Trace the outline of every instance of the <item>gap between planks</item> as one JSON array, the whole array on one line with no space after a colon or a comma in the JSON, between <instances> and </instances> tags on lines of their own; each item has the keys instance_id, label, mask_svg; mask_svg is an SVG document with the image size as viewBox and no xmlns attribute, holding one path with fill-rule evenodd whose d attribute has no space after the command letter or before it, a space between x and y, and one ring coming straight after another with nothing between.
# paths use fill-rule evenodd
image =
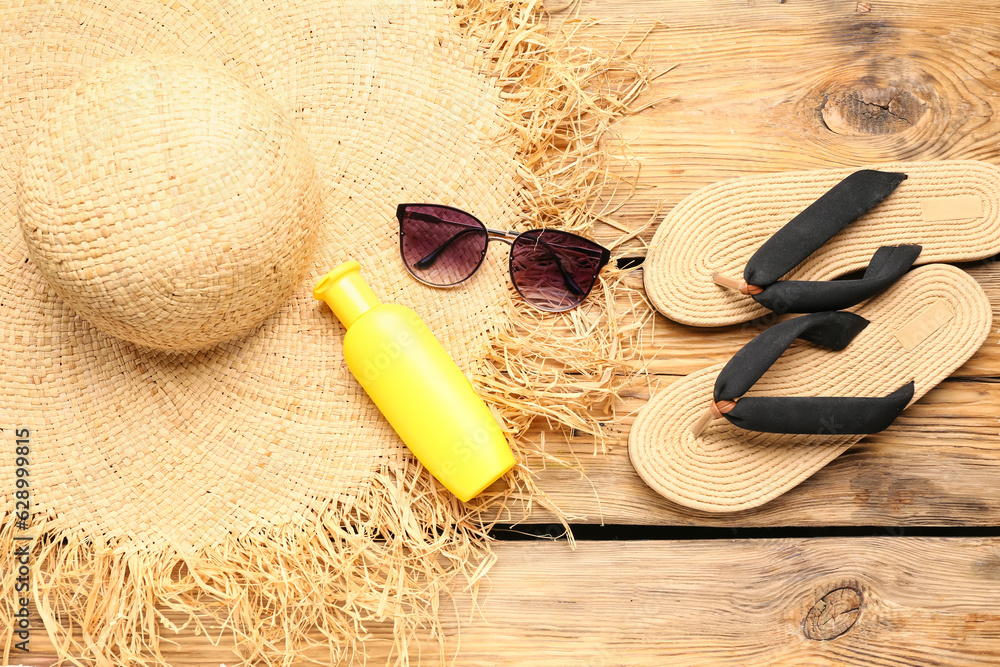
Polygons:
<instances>
[{"instance_id":1,"label":"gap between planks","mask_svg":"<svg viewBox=\"0 0 1000 667\"><path fill-rule=\"evenodd\" d=\"M583 542L575 551L560 543L534 542L497 544L498 560L481 592L478 610L473 610L465 592L443 613L447 652L455 667L491 665L580 666L592 667L685 665L799 667L803 665L910 667L937 664L961 667L1000 664L1000 615L994 605L1000 590L1000 539L951 539L902 537L673 542ZM169 636L182 644L183 650L165 650L165 658L176 667L233 664L230 639L217 646L187 630ZM368 645L369 664L385 664L391 628L375 622ZM38 630L33 632L31 660L12 654L10 661L45 667L53 663L51 646ZM424 636L411 653L411 664L438 664L436 643ZM309 654L325 664L323 651Z\"/></svg>"}]
</instances>

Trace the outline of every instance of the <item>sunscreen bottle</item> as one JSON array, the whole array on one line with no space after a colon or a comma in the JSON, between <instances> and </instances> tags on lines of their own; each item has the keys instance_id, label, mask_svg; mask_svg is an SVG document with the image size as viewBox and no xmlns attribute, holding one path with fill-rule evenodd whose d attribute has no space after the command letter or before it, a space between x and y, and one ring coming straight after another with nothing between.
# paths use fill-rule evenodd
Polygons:
<instances>
[{"instance_id":1,"label":"sunscreen bottle","mask_svg":"<svg viewBox=\"0 0 1000 667\"><path fill-rule=\"evenodd\" d=\"M489 409L430 330L412 310L397 304L382 304L360 275L360 264L349 260L327 274L314 287L314 297L327 303L346 329L343 345L344 356L349 369L403 441L431 474L462 501L469 501L513 467L515 460L504 435Z\"/></svg>"}]
</instances>

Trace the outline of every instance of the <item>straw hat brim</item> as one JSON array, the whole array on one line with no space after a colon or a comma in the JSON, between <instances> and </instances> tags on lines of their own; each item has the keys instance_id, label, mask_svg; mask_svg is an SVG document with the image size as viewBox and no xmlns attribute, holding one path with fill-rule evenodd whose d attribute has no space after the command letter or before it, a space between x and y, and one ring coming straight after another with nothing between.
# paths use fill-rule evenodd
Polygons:
<instances>
[{"instance_id":1,"label":"straw hat brim","mask_svg":"<svg viewBox=\"0 0 1000 667\"><path fill-rule=\"evenodd\" d=\"M836 352L805 344L795 346L784 354L754 386L748 396L884 396L914 380L914 402L956 370L983 344L991 328L992 311L988 298L976 281L964 271L948 265L930 265L914 269L883 293L851 310L871 322L844 350ZM691 429L712 400L715 380L725 363L689 375L656 394L641 410L629 434L629 454L636 471L650 487L677 504L709 512L730 512L751 509L776 498L807 479L863 437L859 435L795 435L760 433L742 429L718 419L697 437ZM933 317L914 348L905 349L896 334L919 319L931 308L943 304L954 315L944 323Z\"/></svg>"}]
</instances>

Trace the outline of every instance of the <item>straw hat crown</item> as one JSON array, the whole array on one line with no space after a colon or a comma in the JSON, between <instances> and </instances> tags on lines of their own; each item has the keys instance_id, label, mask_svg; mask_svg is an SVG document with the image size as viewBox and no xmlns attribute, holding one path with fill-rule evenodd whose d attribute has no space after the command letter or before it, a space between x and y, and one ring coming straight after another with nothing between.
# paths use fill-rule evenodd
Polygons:
<instances>
[{"instance_id":1,"label":"straw hat crown","mask_svg":"<svg viewBox=\"0 0 1000 667\"><path fill-rule=\"evenodd\" d=\"M247 333L275 312L300 284L311 257L321 216L320 186L315 163L298 129L274 100L216 66L177 55L120 59L98 68L72 89L42 118L26 144L18 188L18 217L31 259L54 289L78 313L104 332L143 346L170 351L195 351Z\"/></svg>"}]
</instances>

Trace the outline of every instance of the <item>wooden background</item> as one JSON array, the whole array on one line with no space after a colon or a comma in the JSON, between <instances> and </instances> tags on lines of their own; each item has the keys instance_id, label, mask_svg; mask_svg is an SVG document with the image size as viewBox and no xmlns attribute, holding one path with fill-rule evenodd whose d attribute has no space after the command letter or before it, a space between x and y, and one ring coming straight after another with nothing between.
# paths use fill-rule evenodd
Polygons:
<instances>
[{"instance_id":1,"label":"wooden background","mask_svg":"<svg viewBox=\"0 0 1000 667\"><path fill-rule=\"evenodd\" d=\"M905 413L889 431L866 439L796 489L758 510L720 516L685 510L652 493L634 473L627 457L627 426L611 434L607 456L592 457L586 439L545 438L560 454L580 456L587 473L551 467L540 475L542 486L577 524L641 524L652 539L581 541L574 551L563 541L503 541L488 593L477 615L460 595L461 630L450 620L448 645L458 665L887 665L1000 665L1000 437L1000 331L995 329L981 351L957 373ZM663 100L620 128L643 164L637 194L620 212L623 224L641 226L662 201L664 212L693 190L721 179L762 172L863 164L876 161L969 158L1000 162L1000 0L978 2L814 0L584 0L581 13L601 19L595 35L615 39L660 20L644 47L656 69L675 68L657 80L647 98ZM741 326L705 333L655 317L641 349L652 376L626 393L622 412L640 408L654 387L727 358L754 333ZM229 646L214 647L202 637L181 635L181 650L166 653L176 666L233 663ZM967 266L1000 308L1000 265L989 261ZM13 656L30 665L52 665L51 648L35 633L31 660ZM371 665L384 663L387 633L369 643ZM742 539L748 528L772 528L780 539ZM698 540L684 526L721 528ZM597 538L642 531L590 530ZM653 228L631 245L640 256ZM547 523L553 518L537 510L529 521Z\"/></svg>"}]
</instances>

